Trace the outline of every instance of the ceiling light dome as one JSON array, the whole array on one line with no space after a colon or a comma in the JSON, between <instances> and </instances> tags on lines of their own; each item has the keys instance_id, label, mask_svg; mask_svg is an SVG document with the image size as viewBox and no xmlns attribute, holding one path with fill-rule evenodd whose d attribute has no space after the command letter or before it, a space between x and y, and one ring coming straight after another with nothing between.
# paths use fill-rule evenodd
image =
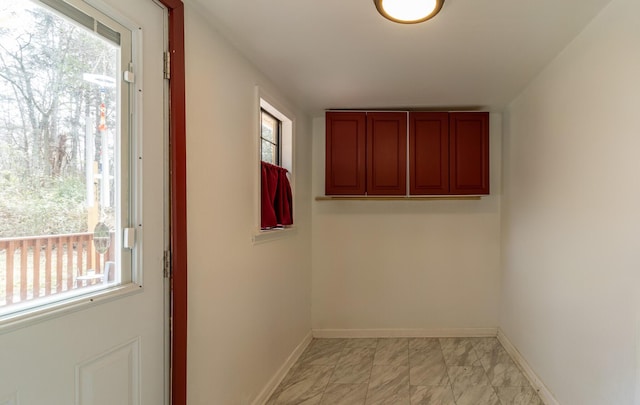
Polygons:
<instances>
[{"instance_id":1,"label":"ceiling light dome","mask_svg":"<svg viewBox=\"0 0 640 405\"><path fill-rule=\"evenodd\" d=\"M395 22L409 24L419 23L427 20L433 17L439 12L445 0L373 0L378 11L386 18Z\"/></svg>"}]
</instances>

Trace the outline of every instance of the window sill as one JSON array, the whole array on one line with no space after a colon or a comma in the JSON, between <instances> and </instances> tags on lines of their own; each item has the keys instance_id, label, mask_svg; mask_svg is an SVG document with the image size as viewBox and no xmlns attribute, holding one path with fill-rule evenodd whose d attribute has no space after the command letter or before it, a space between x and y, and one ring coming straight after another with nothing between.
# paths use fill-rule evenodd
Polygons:
<instances>
[{"instance_id":1,"label":"window sill","mask_svg":"<svg viewBox=\"0 0 640 405\"><path fill-rule=\"evenodd\" d=\"M290 226L290 227L270 229L271 230L259 230L252 236L252 240L253 244L259 244L268 242L280 239L291 236L297 234L297 230L294 226Z\"/></svg>"}]
</instances>

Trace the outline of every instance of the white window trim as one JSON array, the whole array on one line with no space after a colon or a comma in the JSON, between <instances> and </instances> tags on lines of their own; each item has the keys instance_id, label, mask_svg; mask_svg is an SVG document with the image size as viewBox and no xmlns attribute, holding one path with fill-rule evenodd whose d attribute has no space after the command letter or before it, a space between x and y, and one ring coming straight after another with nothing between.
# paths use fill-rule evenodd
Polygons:
<instances>
[{"instance_id":1,"label":"white window trim","mask_svg":"<svg viewBox=\"0 0 640 405\"><path fill-rule=\"evenodd\" d=\"M0 317L0 334L6 333L101 304L144 291L142 253L143 239L142 224L142 118L142 92L137 90L142 88L142 62L143 58L142 39L142 28L100 0L63 0L80 10L104 21L109 20L131 32L131 59L134 67L135 81L129 88L129 114L128 121L130 142L129 146L131 158L129 171L132 178L129 191L130 223L136 230L135 248L132 252L131 271L120 284L106 289L97 286L94 292L89 290L84 294L58 298L49 302L44 302L40 305L9 313ZM58 13L62 18L72 21L68 17ZM44 7L52 10L45 3L39 3ZM117 235L115 240L121 239L123 235Z\"/></svg>"},{"instance_id":2,"label":"white window trim","mask_svg":"<svg viewBox=\"0 0 640 405\"><path fill-rule=\"evenodd\" d=\"M256 122L255 127L254 192L254 230L251 241L255 244L281 239L297 233L295 217L296 217L295 166L295 115L277 99L266 92L259 86L255 86L256 99L254 116ZM261 109L265 110L282 122L281 140L280 144L281 152L281 166L289 171L289 177L294 203L294 224L288 227L265 230L261 230L261 170L260 166L261 158L261 146L260 141L261 127L260 123Z\"/></svg>"}]
</instances>

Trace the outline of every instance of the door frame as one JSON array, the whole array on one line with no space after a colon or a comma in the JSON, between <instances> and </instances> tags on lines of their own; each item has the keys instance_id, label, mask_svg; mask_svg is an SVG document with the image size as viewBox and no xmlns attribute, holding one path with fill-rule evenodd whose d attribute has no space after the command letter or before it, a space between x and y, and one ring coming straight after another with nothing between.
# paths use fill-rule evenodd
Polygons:
<instances>
[{"instance_id":1,"label":"door frame","mask_svg":"<svg viewBox=\"0 0 640 405\"><path fill-rule=\"evenodd\" d=\"M170 65L171 74L169 83L170 101L169 124L170 227L171 273L171 335L170 339L171 363L171 405L186 405L187 401L186 383L187 379L187 241L186 186L186 119L185 84L184 23L184 3L180 0L159 0L168 10L168 18Z\"/></svg>"}]
</instances>

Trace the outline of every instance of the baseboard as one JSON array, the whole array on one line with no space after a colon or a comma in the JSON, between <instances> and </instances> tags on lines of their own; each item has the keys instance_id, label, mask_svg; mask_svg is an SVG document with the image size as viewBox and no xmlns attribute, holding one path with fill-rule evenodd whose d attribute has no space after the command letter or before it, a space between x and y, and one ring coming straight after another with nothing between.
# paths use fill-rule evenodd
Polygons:
<instances>
[{"instance_id":1,"label":"baseboard","mask_svg":"<svg viewBox=\"0 0 640 405\"><path fill-rule=\"evenodd\" d=\"M312 332L310 331L297 346L279 369L252 403L252 405L262 405L267 402L267 401L284 378L289 370L296 362L310 343L311 343L313 336Z\"/></svg>"},{"instance_id":2,"label":"baseboard","mask_svg":"<svg viewBox=\"0 0 640 405\"><path fill-rule=\"evenodd\" d=\"M545 405L561 405L546 386L533 370L525 359L511 342L501 329L498 328L497 337L500 342L505 349L522 370L532 386L538 393Z\"/></svg>"},{"instance_id":3,"label":"baseboard","mask_svg":"<svg viewBox=\"0 0 640 405\"><path fill-rule=\"evenodd\" d=\"M491 337L495 337L497 333L497 328L446 328L442 329L313 329L313 337L318 338L376 338L399 337Z\"/></svg>"}]
</instances>

